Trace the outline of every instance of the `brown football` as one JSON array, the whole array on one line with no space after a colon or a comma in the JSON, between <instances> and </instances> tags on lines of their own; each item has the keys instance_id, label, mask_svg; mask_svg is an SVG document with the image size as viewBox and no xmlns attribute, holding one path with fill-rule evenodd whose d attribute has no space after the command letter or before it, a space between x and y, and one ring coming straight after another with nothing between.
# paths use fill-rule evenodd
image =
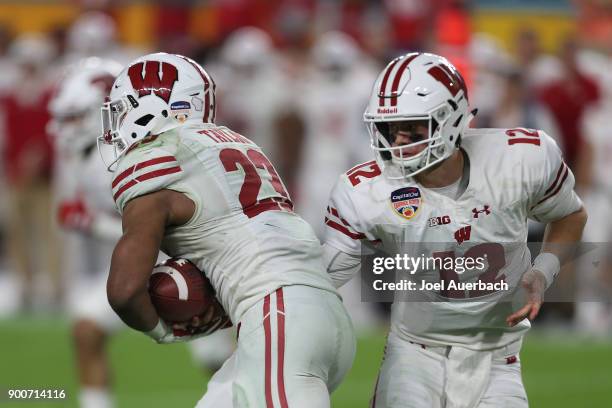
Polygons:
<instances>
[{"instance_id":1,"label":"brown football","mask_svg":"<svg viewBox=\"0 0 612 408\"><path fill-rule=\"evenodd\" d=\"M217 303L214 289L204 274L189 260L177 258L171 258L155 266L149 281L149 293L153 304L159 316L166 322L185 322L196 316L201 315L210 307Z\"/></svg>"}]
</instances>

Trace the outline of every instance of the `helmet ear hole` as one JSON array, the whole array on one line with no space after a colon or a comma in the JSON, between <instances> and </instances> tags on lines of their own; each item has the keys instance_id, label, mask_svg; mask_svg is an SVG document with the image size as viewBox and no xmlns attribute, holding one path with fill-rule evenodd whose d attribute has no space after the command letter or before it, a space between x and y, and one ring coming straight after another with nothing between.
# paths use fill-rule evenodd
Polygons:
<instances>
[{"instance_id":1,"label":"helmet ear hole","mask_svg":"<svg viewBox=\"0 0 612 408\"><path fill-rule=\"evenodd\" d=\"M148 114L141 117L137 120L134 123L140 126L146 126L154 117L153 115L149 114Z\"/></svg>"}]
</instances>

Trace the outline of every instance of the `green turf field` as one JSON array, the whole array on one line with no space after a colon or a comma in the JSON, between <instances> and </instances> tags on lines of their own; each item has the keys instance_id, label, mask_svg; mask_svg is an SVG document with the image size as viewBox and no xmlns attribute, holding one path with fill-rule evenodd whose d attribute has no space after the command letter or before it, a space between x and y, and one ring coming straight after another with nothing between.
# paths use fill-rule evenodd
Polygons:
<instances>
[{"instance_id":1,"label":"green turf field","mask_svg":"<svg viewBox=\"0 0 612 408\"><path fill-rule=\"evenodd\" d=\"M612 407L612 342L582 342L560 335L542 335L530 334L525 344L522 355L524 379L532 407L541 408L556 407ZM111 341L111 356L115 371L114 380L119 407L192 407L205 391L206 380L192 361L185 345L159 346L139 334L125 330ZM62 320L0 320L0 389L13 388L64 388L69 398L64 402L8 403L5 396L0 396L0 407L76 407L76 388L74 362L71 351L68 324ZM359 339L357 359L348 377L333 396L333 407L343 408L366 407L379 365L384 342L383 335L368 335Z\"/></svg>"}]
</instances>

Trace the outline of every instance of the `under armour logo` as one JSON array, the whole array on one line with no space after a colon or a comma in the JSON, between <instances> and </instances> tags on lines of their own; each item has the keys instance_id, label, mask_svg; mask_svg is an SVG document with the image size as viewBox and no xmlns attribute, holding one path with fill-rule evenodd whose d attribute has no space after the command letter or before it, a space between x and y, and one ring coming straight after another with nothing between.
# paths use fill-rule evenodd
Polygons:
<instances>
[{"instance_id":1,"label":"under armour logo","mask_svg":"<svg viewBox=\"0 0 612 408\"><path fill-rule=\"evenodd\" d=\"M481 210L476 209L478 208L473 208L472 210L473 214L473 218L479 218L479 214L484 213L485 215L489 215L491 213L489 205L484 205L484 208Z\"/></svg>"}]
</instances>

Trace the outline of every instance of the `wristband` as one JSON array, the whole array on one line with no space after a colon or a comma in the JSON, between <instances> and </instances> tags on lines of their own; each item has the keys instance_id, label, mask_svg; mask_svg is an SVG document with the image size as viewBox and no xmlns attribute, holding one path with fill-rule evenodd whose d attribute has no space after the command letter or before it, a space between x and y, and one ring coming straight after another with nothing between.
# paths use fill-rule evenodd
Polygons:
<instances>
[{"instance_id":1,"label":"wristband","mask_svg":"<svg viewBox=\"0 0 612 408\"><path fill-rule=\"evenodd\" d=\"M548 289L551 285L559 273L560 269L560 262L559 258L555 255L549 252L542 252L535 258L533 263L532 268L537 270L541 272L544 276L546 281L546 289Z\"/></svg>"}]
</instances>

